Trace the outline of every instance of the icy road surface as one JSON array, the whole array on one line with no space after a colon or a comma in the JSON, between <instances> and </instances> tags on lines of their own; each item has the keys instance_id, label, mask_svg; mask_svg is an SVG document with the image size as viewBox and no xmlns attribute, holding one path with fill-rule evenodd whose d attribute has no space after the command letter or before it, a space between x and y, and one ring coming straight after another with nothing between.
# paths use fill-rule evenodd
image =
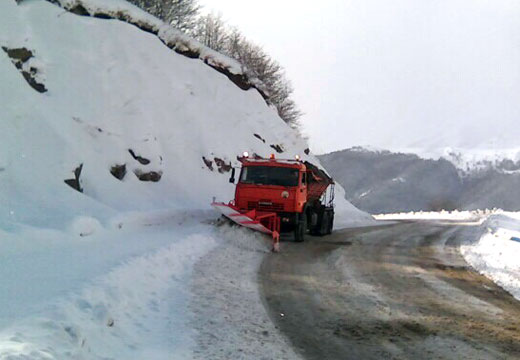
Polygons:
<instances>
[{"instance_id":1,"label":"icy road surface","mask_svg":"<svg viewBox=\"0 0 520 360\"><path fill-rule=\"evenodd\" d=\"M491 281L472 270L460 255L459 242L478 237L476 226L422 221L395 224L384 227L359 228L339 231L328 237L320 238L311 237L304 243L284 243L284 251L278 255L265 257L260 273L261 291L270 315L274 322L293 344L294 349L307 359L520 359L520 303Z\"/></svg>"}]
</instances>

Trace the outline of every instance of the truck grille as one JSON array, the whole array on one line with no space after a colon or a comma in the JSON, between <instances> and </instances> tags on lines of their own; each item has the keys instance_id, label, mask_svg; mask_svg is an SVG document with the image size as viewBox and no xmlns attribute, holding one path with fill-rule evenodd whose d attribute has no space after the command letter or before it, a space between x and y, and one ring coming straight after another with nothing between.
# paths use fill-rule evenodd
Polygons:
<instances>
[{"instance_id":1,"label":"truck grille","mask_svg":"<svg viewBox=\"0 0 520 360\"><path fill-rule=\"evenodd\" d=\"M272 211L274 212L283 211L284 208L283 203L276 203L260 201L258 202L253 201L249 201L248 204L248 210L256 209L260 211Z\"/></svg>"}]
</instances>

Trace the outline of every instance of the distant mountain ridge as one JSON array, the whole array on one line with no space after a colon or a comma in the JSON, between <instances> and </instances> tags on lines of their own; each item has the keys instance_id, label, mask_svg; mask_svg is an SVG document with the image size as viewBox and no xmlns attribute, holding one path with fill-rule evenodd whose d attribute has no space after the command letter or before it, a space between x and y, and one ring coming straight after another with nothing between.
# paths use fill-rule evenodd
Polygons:
<instances>
[{"instance_id":1,"label":"distant mountain ridge","mask_svg":"<svg viewBox=\"0 0 520 360\"><path fill-rule=\"evenodd\" d=\"M477 156L472 157L453 151L449 158L425 159L413 154L356 147L319 156L321 162L330 173L345 189L347 199L360 209L373 213L381 213L401 211L408 211L452 209L502 208L506 210L520 210L520 161L513 158L483 157L477 161ZM462 167L463 164L467 164L466 168ZM469 158L473 162L466 162Z\"/></svg>"},{"instance_id":2,"label":"distant mountain ridge","mask_svg":"<svg viewBox=\"0 0 520 360\"><path fill-rule=\"evenodd\" d=\"M502 173L520 173L520 150L516 149L512 149L491 151L485 151L465 152L462 150L446 149L445 154L441 157L451 162L461 171L461 175L465 176L473 173L477 173L488 170L495 170Z\"/></svg>"},{"instance_id":3,"label":"distant mountain ridge","mask_svg":"<svg viewBox=\"0 0 520 360\"><path fill-rule=\"evenodd\" d=\"M500 172L508 173L517 171L520 172L520 148L488 149L468 149L447 147L430 149L413 148L391 149L385 149L367 145L368 146L357 146L346 149L351 151L362 152L405 154L410 154L415 155L425 160L430 159L434 160L443 159L449 161L458 169L461 176L465 176L471 173L481 172L482 170L495 169Z\"/></svg>"}]
</instances>

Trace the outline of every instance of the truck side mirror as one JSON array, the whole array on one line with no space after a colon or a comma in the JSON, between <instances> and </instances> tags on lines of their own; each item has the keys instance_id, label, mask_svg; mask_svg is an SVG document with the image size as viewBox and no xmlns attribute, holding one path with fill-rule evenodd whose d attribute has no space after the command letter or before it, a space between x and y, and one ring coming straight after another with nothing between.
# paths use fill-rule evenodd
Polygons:
<instances>
[{"instance_id":1,"label":"truck side mirror","mask_svg":"<svg viewBox=\"0 0 520 360\"><path fill-rule=\"evenodd\" d=\"M232 168L231 172L231 176L230 177L229 182L234 184L235 180L235 168Z\"/></svg>"}]
</instances>

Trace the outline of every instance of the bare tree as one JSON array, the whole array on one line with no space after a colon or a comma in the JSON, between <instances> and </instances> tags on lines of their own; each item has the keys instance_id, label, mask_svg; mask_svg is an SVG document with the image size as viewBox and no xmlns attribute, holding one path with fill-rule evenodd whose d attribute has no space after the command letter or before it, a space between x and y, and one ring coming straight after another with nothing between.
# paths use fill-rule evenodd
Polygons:
<instances>
[{"instance_id":1,"label":"bare tree","mask_svg":"<svg viewBox=\"0 0 520 360\"><path fill-rule=\"evenodd\" d=\"M130 0L128 1L166 22L172 26L184 32L189 32L195 27L199 13L201 7L196 0Z\"/></svg>"},{"instance_id":2,"label":"bare tree","mask_svg":"<svg viewBox=\"0 0 520 360\"><path fill-rule=\"evenodd\" d=\"M249 77L259 79L265 87L269 100L277 109L278 113L282 119L295 128L299 127L298 120L301 115L295 103L291 98L293 91L291 84L287 79L284 71L280 64L274 60L259 46L249 41L234 27L225 31L226 34L224 47L219 46L218 50L235 59L242 64L244 70Z\"/></svg>"},{"instance_id":3,"label":"bare tree","mask_svg":"<svg viewBox=\"0 0 520 360\"><path fill-rule=\"evenodd\" d=\"M225 52L228 39L228 31L225 24L222 19L221 15L216 15L211 13L199 18L196 25L190 34L196 38L196 39L204 45L218 52Z\"/></svg>"}]
</instances>

